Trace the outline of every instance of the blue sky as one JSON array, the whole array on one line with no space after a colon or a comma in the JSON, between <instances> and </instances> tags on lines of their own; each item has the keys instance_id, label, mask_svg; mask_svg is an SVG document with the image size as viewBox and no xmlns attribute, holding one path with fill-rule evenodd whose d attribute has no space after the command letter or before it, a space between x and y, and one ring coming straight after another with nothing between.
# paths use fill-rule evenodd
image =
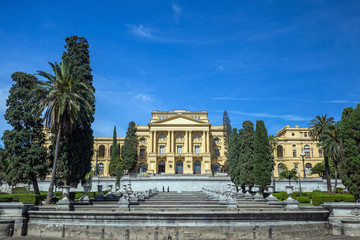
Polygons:
<instances>
[{"instance_id":1,"label":"blue sky","mask_svg":"<svg viewBox=\"0 0 360 240\"><path fill-rule=\"evenodd\" d=\"M207 110L212 125L222 124L223 110L228 110L233 127L239 128L244 120L263 119L271 135L286 125L306 126L315 115L327 114L340 121L342 109L349 106L355 106L359 102L360 84L360 1L275 1L206 1L65 1L61 2L49 1L0 1L0 133L9 128L3 116L6 108L5 104L12 82L10 77L13 72L20 71L33 74L38 70L51 71L48 62L60 61L67 36L76 35L86 37L90 44L90 54L96 92L96 112L93 127L95 136L112 136L113 125L117 125L118 135L124 136L129 120L143 126L149 122L152 110L170 110L174 109Z\"/></svg>"}]
</instances>

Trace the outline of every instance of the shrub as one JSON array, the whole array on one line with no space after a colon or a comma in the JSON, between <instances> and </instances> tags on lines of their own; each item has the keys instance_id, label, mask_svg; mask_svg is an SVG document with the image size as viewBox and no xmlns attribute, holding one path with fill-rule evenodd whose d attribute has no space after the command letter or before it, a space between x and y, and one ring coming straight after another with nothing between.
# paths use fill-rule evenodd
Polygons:
<instances>
[{"instance_id":1,"label":"shrub","mask_svg":"<svg viewBox=\"0 0 360 240\"><path fill-rule=\"evenodd\" d=\"M285 192L276 192L278 193L273 193L273 196L280 200L282 200L282 201L288 198L288 194Z\"/></svg>"},{"instance_id":2,"label":"shrub","mask_svg":"<svg viewBox=\"0 0 360 240\"><path fill-rule=\"evenodd\" d=\"M300 197L300 192L292 192L294 193L290 196L294 199L297 199L295 198Z\"/></svg>"},{"instance_id":3,"label":"shrub","mask_svg":"<svg viewBox=\"0 0 360 240\"><path fill-rule=\"evenodd\" d=\"M12 190L12 194L24 194L28 193L28 190L24 187L14 187Z\"/></svg>"},{"instance_id":4,"label":"shrub","mask_svg":"<svg viewBox=\"0 0 360 240\"><path fill-rule=\"evenodd\" d=\"M355 197L351 194L342 194L343 200L345 202L355 202Z\"/></svg>"},{"instance_id":5,"label":"shrub","mask_svg":"<svg viewBox=\"0 0 360 240\"><path fill-rule=\"evenodd\" d=\"M336 190L337 193L340 193L344 192L343 188L339 187L337 187Z\"/></svg>"},{"instance_id":6,"label":"shrub","mask_svg":"<svg viewBox=\"0 0 360 240\"><path fill-rule=\"evenodd\" d=\"M38 195L32 194L22 194L20 195L19 196L19 202L24 202L31 203L37 205L41 204L40 203L40 197Z\"/></svg>"},{"instance_id":7,"label":"shrub","mask_svg":"<svg viewBox=\"0 0 360 240\"><path fill-rule=\"evenodd\" d=\"M313 193L311 192L303 192L303 194L302 195L310 198L311 200L312 198Z\"/></svg>"},{"instance_id":8,"label":"shrub","mask_svg":"<svg viewBox=\"0 0 360 240\"><path fill-rule=\"evenodd\" d=\"M13 194L1 194L0 197L0 202L12 202L13 200Z\"/></svg>"},{"instance_id":9,"label":"shrub","mask_svg":"<svg viewBox=\"0 0 360 240\"><path fill-rule=\"evenodd\" d=\"M342 202L340 201L349 202L354 202L355 200L354 196L350 194L331 194L324 193L320 194L317 194L313 196L312 201L313 205L318 206L324 203L325 202Z\"/></svg>"},{"instance_id":10,"label":"shrub","mask_svg":"<svg viewBox=\"0 0 360 240\"><path fill-rule=\"evenodd\" d=\"M310 203L311 201L309 197L303 196L299 196L301 197L297 197L296 200L300 203Z\"/></svg>"},{"instance_id":11,"label":"shrub","mask_svg":"<svg viewBox=\"0 0 360 240\"><path fill-rule=\"evenodd\" d=\"M51 201L52 203L56 204L59 200L61 198L57 197L53 197Z\"/></svg>"},{"instance_id":12,"label":"shrub","mask_svg":"<svg viewBox=\"0 0 360 240\"><path fill-rule=\"evenodd\" d=\"M75 199L79 199L80 198L85 194L81 192L80 193L76 193L75 195Z\"/></svg>"}]
</instances>

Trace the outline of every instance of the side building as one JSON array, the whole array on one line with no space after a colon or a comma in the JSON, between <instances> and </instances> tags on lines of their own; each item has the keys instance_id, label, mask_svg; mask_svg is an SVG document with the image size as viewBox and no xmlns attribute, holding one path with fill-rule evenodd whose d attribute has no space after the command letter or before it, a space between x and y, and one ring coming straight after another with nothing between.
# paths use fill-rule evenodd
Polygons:
<instances>
[{"instance_id":1,"label":"side building","mask_svg":"<svg viewBox=\"0 0 360 240\"><path fill-rule=\"evenodd\" d=\"M309 135L310 128L302 128L296 125L295 127L291 127L287 125L276 133L277 143L276 149L274 151L274 159L275 163L274 172L274 176L277 177L282 170L281 166L286 165L288 169L296 168L301 177L304 177L304 168L306 177L318 177L318 174L311 174L311 171L314 165L321 163L324 159L322 150L318 146L318 142L313 140Z\"/></svg>"}]
</instances>

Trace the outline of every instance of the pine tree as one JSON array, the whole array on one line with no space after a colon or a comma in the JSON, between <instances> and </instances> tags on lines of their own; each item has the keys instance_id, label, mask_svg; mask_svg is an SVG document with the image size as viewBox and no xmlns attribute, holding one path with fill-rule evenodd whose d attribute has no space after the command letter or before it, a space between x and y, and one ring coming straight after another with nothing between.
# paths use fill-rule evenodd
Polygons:
<instances>
[{"instance_id":1,"label":"pine tree","mask_svg":"<svg viewBox=\"0 0 360 240\"><path fill-rule=\"evenodd\" d=\"M4 171L3 176L6 182L12 185L19 183L25 183L32 184L36 194L40 194L37 181L37 178L44 179L48 172L49 166L47 159L46 148L44 147L45 137L43 130L42 120L33 111L33 107L39 104L39 99L33 97L32 91L37 84L38 80L32 75L21 72L16 72L11 76L15 84L11 87L9 96L6 102L7 109L5 114L5 118L12 127L12 130L6 130L2 138L5 148L5 158L1 158L1 164Z\"/></svg>"},{"instance_id":2,"label":"pine tree","mask_svg":"<svg viewBox=\"0 0 360 240\"><path fill-rule=\"evenodd\" d=\"M239 186L241 187L242 185L240 181L241 180L240 178L241 170L243 166L241 162L240 161L240 155L242 150L244 133L244 129L239 129L239 132L237 138L237 154L234 166L234 170L233 173L234 177L233 181L236 186L239 187Z\"/></svg>"},{"instance_id":3,"label":"pine tree","mask_svg":"<svg viewBox=\"0 0 360 240\"><path fill-rule=\"evenodd\" d=\"M122 153L124 165L125 169L129 171L129 172L133 170L136 166L138 154L137 155L138 140L136 135L137 127L136 129L136 124L134 122L130 122L128 128L125 139Z\"/></svg>"},{"instance_id":4,"label":"pine tree","mask_svg":"<svg viewBox=\"0 0 360 240\"><path fill-rule=\"evenodd\" d=\"M273 164L272 156L271 155L267 130L263 121L259 119L256 123L256 127L254 139L254 162L253 166L254 176L254 184L260 185L262 191L267 189L267 185L271 184L271 179Z\"/></svg>"},{"instance_id":5,"label":"pine tree","mask_svg":"<svg viewBox=\"0 0 360 240\"><path fill-rule=\"evenodd\" d=\"M238 138L237 129L233 127L232 132L229 138L228 161L229 174L232 181L234 182L235 175L234 174L237 162L238 162L239 150L238 142Z\"/></svg>"},{"instance_id":6,"label":"pine tree","mask_svg":"<svg viewBox=\"0 0 360 240\"><path fill-rule=\"evenodd\" d=\"M66 184L71 185L77 185L79 181L84 181L85 176L91 169L91 162L93 154L93 132L91 125L94 120L94 116L89 114L88 120L81 125L77 125L73 131L64 132L62 135L60 145L60 157L59 155L57 178L60 179L65 180ZM62 57L63 61L73 62L77 67L79 76L82 80L85 83L95 92L92 82L93 82L92 71L90 66L89 45L87 40L84 37L72 36L65 39L66 43L64 52ZM86 99L92 106L92 110L95 111L95 99ZM52 144L55 145L55 138L53 138ZM53 145L50 149L54 149Z\"/></svg>"},{"instance_id":7,"label":"pine tree","mask_svg":"<svg viewBox=\"0 0 360 240\"><path fill-rule=\"evenodd\" d=\"M109 172L110 176L116 176L117 174L117 166L120 162L121 161L120 156L120 148L117 142L116 126L114 126L113 136L112 153L110 162L109 167Z\"/></svg>"},{"instance_id":8,"label":"pine tree","mask_svg":"<svg viewBox=\"0 0 360 240\"><path fill-rule=\"evenodd\" d=\"M239 156L239 167L240 165L239 174L239 185L254 185L253 166L254 144L254 126L252 122L250 121L244 121L242 126L243 126L244 131L242 139L241 150Z\"/></svg>"},{"instance_id":9,"label":"pine tree","mask_svg":"<svg viewBox=\"0 0 360 240\"><path fill-rule=\"evenodd\" d=\"M347 108L343 110L342 118L340 122L340 134L343 140L344 151L345 157L341 173L341 178L343 183L350 193L354 195L357 200L360 196L360 171L359 173L360 165L360 104L355 109Z\"/></svg>"}]
</instances>

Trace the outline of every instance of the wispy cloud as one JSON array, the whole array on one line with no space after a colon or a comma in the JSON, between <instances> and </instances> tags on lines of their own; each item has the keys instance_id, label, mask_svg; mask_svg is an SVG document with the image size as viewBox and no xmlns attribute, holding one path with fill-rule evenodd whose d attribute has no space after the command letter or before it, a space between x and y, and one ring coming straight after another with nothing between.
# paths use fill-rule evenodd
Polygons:
<instances>
[{"instance_id":1,"label":"wispy cloud","mask_svg":"<svg viewBox=\"0 0 360 240\"><path fill-rule=\"evenodd\" d=\"M181 42L181 41L174 39L159 36L159 31L156 30L150 27L146 27L142 24L136 25L128 24L124 25L128 27L128 32L133 35L137 37L146 39L157 42L165 42L174 43ZM157 35L154 33L158 33Z\"/></svg>"},{"instance_id":2,"label":"wispy cloud","mask_svg":"<svg viewBox=\"0 0 360 240\"><path fill-rule=\"evenodd\" d=\"M136 95L133 98L134 101L137 106L144 109L149 112L150 112L157 108L153 105L154 100L153 96L144 93L140 93Z\"/></svg>"},{"instance_id":3,"label":"wispy cloud","mask_svg":"<svg viewBox=\"0 0 360 240\"><path fill-rule=\"evenodd\" d=\"M311 119L312 118L309 118L297 115L291 114L272 114L264 112L265 113L252 113L240 111L235 110L233 111L229 111L229 113L236 114L244 116L258 117L265 118L274 118L286 120L291 121L303 121Z\"/></svg>"},{"instance_id":4,"label":"wispy cloud","mask_svg":"<svg viewBox=\"0 0 360 240\"><path fill-rule=\"evenodd\" d=\"M360 101L356 101L342 100L326 100L321 102L327 103L331 103L346 104L356 104L360 103Z\"/></svg>"},{"instance_id":5,"label":"wispy cloud","mask_svg":"<svg viewBox=\"0 0 360 240\"><path fill-rule=\"evenodd\" d=\"M179 20L179 16L180 16L182 12L182 8L178 5L174 3L172 3L172 8L174 13L174 17L176 24Z\"/></svg>"}]
</instances>

